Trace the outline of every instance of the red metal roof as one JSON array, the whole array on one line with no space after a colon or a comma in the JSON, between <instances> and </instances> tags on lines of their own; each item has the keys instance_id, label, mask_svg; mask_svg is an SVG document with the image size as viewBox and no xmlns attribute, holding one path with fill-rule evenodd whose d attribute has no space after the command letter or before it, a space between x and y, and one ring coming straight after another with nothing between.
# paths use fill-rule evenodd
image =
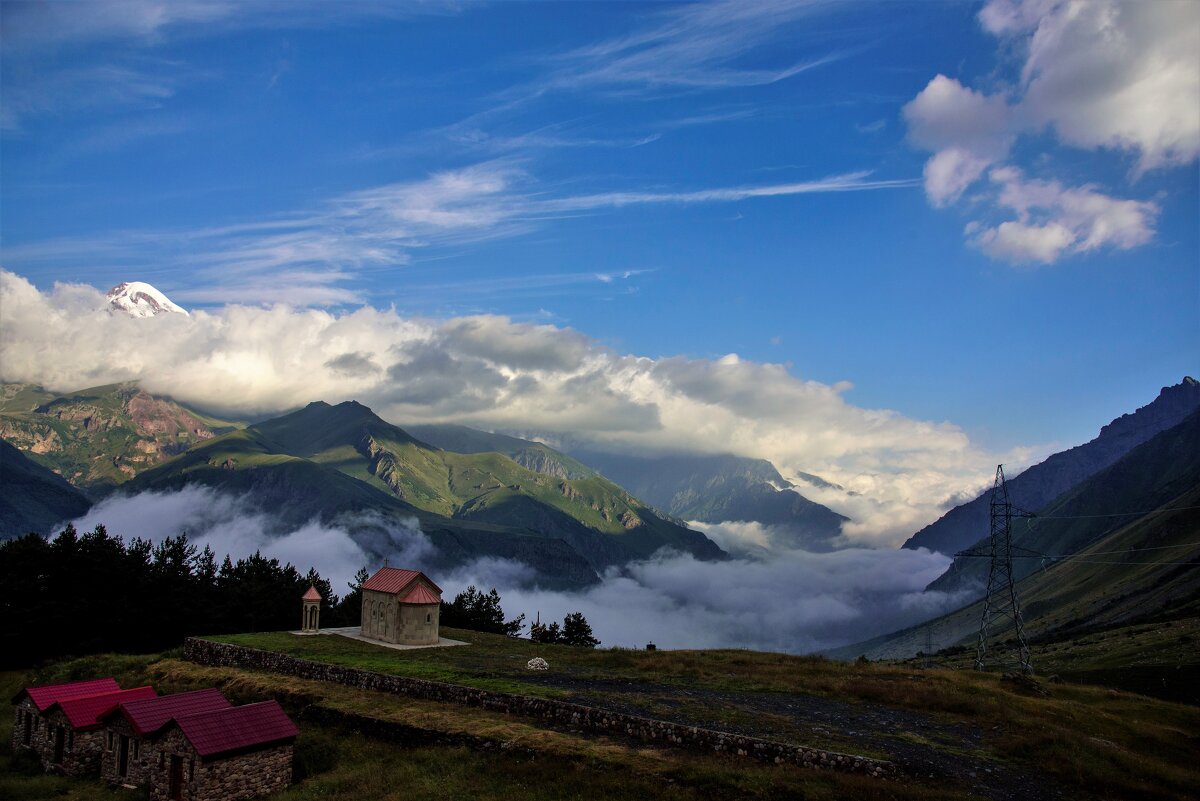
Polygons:
<instances>
[{"instance_id":1,"label":"red metal roof","mask_svg":"<svg viewBox=\"0 0 1200 801\"><path fill-rule=\"evenodd\" d=\"M58 708L63 711L72 727L77 730L95 728L100 725L100 718L106 713L122 702L142 700L157 697L153 687L146 686L132 689L58 701L51 708Z\"/></svg>"},{"instance_id":2,"label":"red metal roof","mask_svg":"<svg viewBox=\"0 0 1200 801\"><path fill-rule=\"evenodd\" d=\"M123 715L138 735L152 734L165 726L173 718L230 708L231 704L216 688L200 690L123 703L101 716L102 723L116 715Z\"/></svg>"},{"instance_id":3,"label":"red metal roof","mask_svg":"<svg viewBox=\"0 0 1200 801\"><path fill-rule=\"evenodd\" d=\"M50 706L57 701L119 691L119 684L112 678L99 679L25 688L15 696L12 703L18 703L23 695L28 695L41 713Z\"/></svg>"},{"instance_id":4,"label":"red metal roof","mask_svg":"<svg viewBox=\"0 0 1200 801\"><path fill-rule=\"evenodd\" d=\"M321 600L321 595L315 588L315 586L310 586L309 590L302 596L302 600L317 600L317 601Z\"/></svg>"},{"instance_id":5,"label":"red metal roof","mask_svg":"<svg viewBox=\"0 0 1200 801\"><path fill-rule=\"evenodd\" d=\"M298 729L277 702L274 700L175 718L174 722L201 757L210 757L237 751L251 750L291 740L299 734Z\"/></svg>"},{"instance_id":6,"label":"red metal roof","mask_svg":"<svg viewBox=\"0 0 1200 801\"><path fill-rule=\"evenodd\" d=\"M419 605L440 603L440 596L435 594L428 589L424 584L418 582L413 584L412 588L399 602L405 604L415 604Z\"/></svg>"},{"instance_id":7,"label":"red metal roof","mask_svg":"<svg viewBox=\"0 0 1200 801\"><path fill-rule=\"evenodd\" d=\"M387 567L383 567L362 584L362 588L370 590L388 593L397 593L404 589L414 580L418 577L422 577L440 593L441 589L425 575L419 571Z\"/></svg>"}]
</instances>

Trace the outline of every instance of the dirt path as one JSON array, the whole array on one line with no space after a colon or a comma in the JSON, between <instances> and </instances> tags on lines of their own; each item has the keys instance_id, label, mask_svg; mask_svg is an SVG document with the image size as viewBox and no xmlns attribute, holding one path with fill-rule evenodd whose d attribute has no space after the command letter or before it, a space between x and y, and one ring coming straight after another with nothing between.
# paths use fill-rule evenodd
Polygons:
<instances>
[{"instance_id":1,"label":"dirt path","mask_svg":"<svg viewBox=\"0 0 1200 801\"><path fill-rule=\"evenodd\" d=\"M1002 734L997 730L986 734L977 727L961 723L947 723L919 713L872 704L847 702L807 695L776 693L745 693L634 682L590 679L562 674L540 674L524 680L568 691L568 700L587 705L755 737L860 753L868 748L873 754L896 762L909 776L947 780L991 801L1048 801L1077 796L1045 777L987 758L983 750L984 737Z\"/></svg>"}]
</instances>

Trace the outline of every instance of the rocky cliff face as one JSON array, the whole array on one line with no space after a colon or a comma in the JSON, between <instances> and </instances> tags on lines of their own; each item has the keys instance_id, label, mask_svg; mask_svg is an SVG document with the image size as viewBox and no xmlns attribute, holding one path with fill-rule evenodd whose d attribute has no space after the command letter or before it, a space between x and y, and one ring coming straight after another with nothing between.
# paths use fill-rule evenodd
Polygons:
<instances>
[{"instance_id":1,"label":"rocky cliff face","mask_svg":"<svg viewBox=\"0 0 1200 801\"><path fill-rule=\"evenodd\" d=\"M1098 436L1087 443L1053 455L1008 481L1010 496L1014 503L1027 510L1035 511L1103 469L1115 463L1131 450L1166 430L1175 427L1200 407L1200 382L1189 376L1176 385L1163 388L1155 400L1131 413L1123 415L1102 428ZM956 507L909 539L902 547L912 549L923 547L944 553L953 553L971 546L987 534L989 522L988 492L970 502Z\"/></svg>"},{"instance_id":2,"label":"rocky cliff face","mask_svg":"<svg viewBox=\"0 0 1200 801\"><path fill-rule=\"evenodd\" d=\"M194 413L172 401L154 396L130 383L56 396L46 393L44 401L29 409L7 408L0 412L0 435L22 451L41 457L40 461L77 486L103 492L215 435L215 430Z\"/></svg>"}]
</instances>

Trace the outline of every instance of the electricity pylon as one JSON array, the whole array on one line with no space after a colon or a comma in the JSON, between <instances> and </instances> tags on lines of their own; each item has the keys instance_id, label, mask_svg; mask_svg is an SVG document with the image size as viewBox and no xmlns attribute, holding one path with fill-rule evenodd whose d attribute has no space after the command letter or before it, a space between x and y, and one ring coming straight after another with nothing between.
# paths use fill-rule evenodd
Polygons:
<instances>
[{"instance_id":1,"label":"electricity pylon","mask_svg":"<svg viewBox=\"0 0 1200 801\"><path fill-rule=\"evenodd\" d=\"M975 666L979 670L984 670L990 662L1010 664L1015 660L1021 671L1028 674L1033 672L1028 645L1024 635L1022 619L1014 583L1011 550L1011 525L1015 507L1010 503L1002 464L998 465L990 500L990 532L989 543L990 565L988 584L980 625ZM1012 652L1007 653L997 644L989 660L988 636L1004 632L1010 621L1013 627L1015 646Z\"/></svg>"}]
</instances>

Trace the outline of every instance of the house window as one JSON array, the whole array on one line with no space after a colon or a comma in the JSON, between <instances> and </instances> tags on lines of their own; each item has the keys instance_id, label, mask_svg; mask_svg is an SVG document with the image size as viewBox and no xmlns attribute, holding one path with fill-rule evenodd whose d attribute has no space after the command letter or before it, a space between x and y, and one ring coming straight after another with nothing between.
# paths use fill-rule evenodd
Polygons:
<instances>
[{"instance_id":1,"label":"house window","mask_svg":"<svg viewBox=\"0 0 1200 801\"><path fill-rule=\"evenodd\" d=\"M73 749L73 730L68 732L68 741L67 746L68 750Z\"/></svg>"},{"instance_id":2,"label":"house window","mask_svg":"<svg viewBox=\"0 0 1200 801\"><path fill-rule=\"evenodd\" d=\"M108 731L106 737L106 750L110 751L110 752L114 750L114 744L115 736L112 731Z\"/></svg>"},{"instance_id":3,"label":"house window","mask_svg":"<svg viewBox=\"0 0 1200 801\"><path fill-rule=\"evenodd\" d=\"M133 739L133 758L136 760L140 758L140 739Z\"/></svg>"},{"instance_id":4,"label":"house window","mask_svg":"<svg viewBox=\"0 0 1200 801\"><path fill-rule=\"evenodd\" d=\"M426 618L426 622L427 624L431 623L431 613L427 612Z\"/></svg>"},{"instance_id":5,"label":"house window","mask_svg":"<svg viewBox=\"0 0 1200 801\"><path fill-rule=\"evenodd\" d=\"M195 760L191 759L189 762L189 774L188 778L189 782L194 781L194 776Z\"/></svg>"},{"instance_id":6,"label":"house window","mask_svg":"<svg viewBox=\"0 0 1200 801\"><path fill-rule=\"evenodd\" d=\"M165 752L160 749L159 754L158 767L160 770L165 768Z\"/></svg>"}]
</instances>

